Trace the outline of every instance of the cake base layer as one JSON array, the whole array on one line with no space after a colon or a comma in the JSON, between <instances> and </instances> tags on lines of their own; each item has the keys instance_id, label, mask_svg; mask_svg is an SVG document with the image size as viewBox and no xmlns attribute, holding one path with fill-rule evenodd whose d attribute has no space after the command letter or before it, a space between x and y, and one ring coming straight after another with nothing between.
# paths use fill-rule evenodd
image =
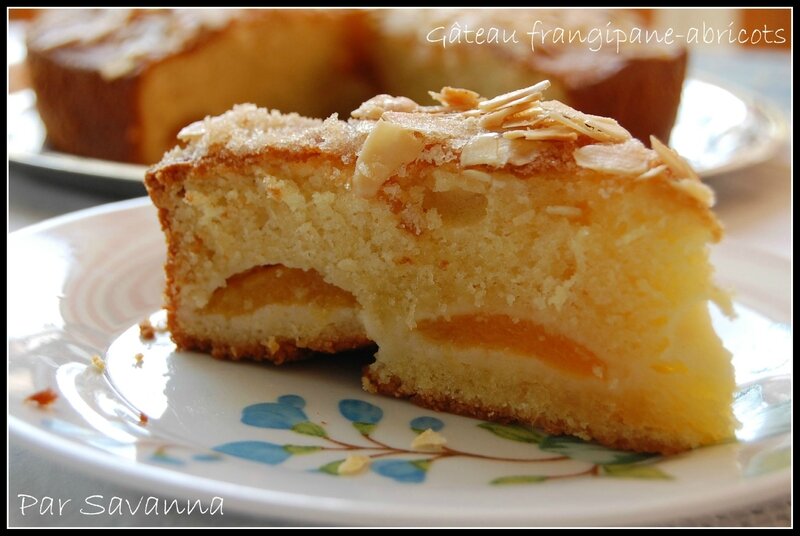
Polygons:
<instances>
[{"instance_id":1,"label":"cake base layer","mask_svg":"<svg viewBox=\"0 0 800 536\"><path fill-rule=\"evenodd\" d=\"M714 402L701 411L705 414L687 417L684 412L696 407L692 400L678 411L670 406L669 396L651 395L644 386L611 386L597 378L573 378L553 374L540 364L531 362L531 356L520 356L476 349L456 354L421 348L407 352L403 359L382 360L379 353L377 362L363 369L362 384L367 392L408 399L422 407L496 422L515 423L537 427L552 435L573 435L617 449L669 454L728 439L728 417L720 412L713 414L720 405ZM680 381L680 374L673 380Z\"/></svg>"}]
</instances>

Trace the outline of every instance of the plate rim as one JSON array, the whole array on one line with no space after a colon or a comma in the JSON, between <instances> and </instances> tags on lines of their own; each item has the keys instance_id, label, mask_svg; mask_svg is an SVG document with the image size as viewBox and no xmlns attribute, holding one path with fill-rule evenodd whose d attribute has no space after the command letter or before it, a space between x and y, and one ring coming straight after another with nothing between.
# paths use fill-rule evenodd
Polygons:
<instances>
[{"instance_id":1,"label":"plate rim","mask_svg":"<svg viewBox=\"0 0 800 536\"><path fill-rule=\"evenodd\" d=\"M367 503L371 508L363 508L364 503L355 499L331 498L311 503L308 495L235 484L123 459L40 429L9 414L9 430L18 440L42 453L56 453L78 464L79 469L103 470L92 474L105 480L144 489L149 485L159 484L157 495L170 495L192 499L222 496L231 510L241 513L282 520L369 525L463 525L604 526L675 522L727 512L739 507L751 506L784 496L791 483L791 469L766 474L748 482L758 482L758 488L754 490L742 481L722 489L722 493L710 495L699 489L692 495L682 494L679 502L673 497L668 510L657 502L625 515L620 524L619 515L611 511L572 515L566 524L560 517L544 518L531 518L523 508L486 511L472 509L464 513L459 506L433 505L427 510L415 509L411 515L405 506L384 501ZM744 490L758 493L759 501L755 502ZM679 508L681 516L676 518L671 512Z\"/></svg>"},{"instance_id":2,"label":"plate rim","mask_svg":"<svg viewBox=\"0 0 800 536\"><path fill-rule=\"evenodd\" d=\"M730 511L738 507L751 506L783 496L791 489L791 467L745 480L740 480L711 494L704 490L696 491L692 496L683 489L679 500L672 496L667 508L657 500L626 514L621 521L614 511L590 511L580 514L571 513L566 520L535 513L533 517L520 505L506 509L459 511L457 506L434 505L430 508L413 510L410 514L401 504L390 504L385 500L368 503L372 508L364 509L364 501L347 498L327 498L323 501L308 501L311 495L226 482L118 457L40 428L9 412L9 435L42 453L57 454L70 461L77 470L93 469L95 475L107 481L126 484L142 489L158 484L157 494L190 497L223 495L230 510L247 514L301 522L404 525L412 524L441 525L536 525L547 526L576 525L629 525L673 522ZM128 210L146 210L152 207L147 196L93 207L59 216L10 233L9 237L21 238L105 214ZM765 256L791 270L791 260L766 251L754 250L761 256ZM681 509L680 517L673 516L676 509ZM760 500L752 501L754 493Z\"/></svg>"},{"instance_id":3,"label":"plate rim","mask_svg":"<svg viewBox=\"0 0 800 536\"><path fill-rule=\"evenodd\" d=\"M782 144L787 143L789 132L789 125L778 105L768 99L758 97L757 93L732 82L721 79L717 76L701 71L684 80L683 92L687 84L692 81L708 84L727 92L746 104L750 108L757 110L767 119L772 135L768 138L754 150L747 151L744 158L739 158L735 161L725 163L698 173L703 181L716 178L721 175L746 169L765 162L778 151Z\"/></svg>"}]
</instances>

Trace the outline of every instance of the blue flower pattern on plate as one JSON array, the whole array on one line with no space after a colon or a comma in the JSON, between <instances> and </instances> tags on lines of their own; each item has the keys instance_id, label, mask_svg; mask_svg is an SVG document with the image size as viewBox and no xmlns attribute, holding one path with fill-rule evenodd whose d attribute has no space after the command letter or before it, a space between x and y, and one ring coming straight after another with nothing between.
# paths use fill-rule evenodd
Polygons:
<instances>
[{"instance_id":1,"label":"blue flower pattern on plate","mask_svg":"<svg viewBox=\"0 0 800 536\"><path fill-rule=\"evenodd\" d=\"M222 444L213 448L216 452L270 465L279 465L293 456L332 451L346 455L357 453L370 459L370 472L403 484L424 482L432 466L436 461L457 458L469 458L484 461L518 462L539 467L567 460L577 461L588 466L585 470L553 477L536 473L528 474L502 475L489 482L493 485L531 484L566 478L589 477L640 478L667 480L671 478L655 465L660 460L649 455L616 451L571 437L551 436L529 427L483 422L477 423L478 428L489 431L497 438L531 445L535 450L531 458L508 458L459 450L445 444L434 452L390 445L371 436L384 417L383 409L372 403L358 399L343 399L338 402L339 413L357 429L366 443L354 443L331 437L323 426L328 424L311 422L305 410L306 402L302 396L287 394L277 398L275 402L265 402L245 406L240 420L244 425L265 429L290 430L296 433L317 438L318 443L311 445L282 444L253 439ZM445 428L445 422L437 417L422 415L410 420L408 426L412 432L419 434L427 430L439 432ZM316 466L315 472L339 477L339 467L346 459L340 458ZM204 456L194 458L211 461L212 457Z\"/></svg>"},{"instance_id":2,"label":"blue flower pattern on plate","mask_svg":"<svg viewBox=\"0 0 800 536\"><path fill-rule=\"evenodd\" d=\"M444 422L437 418L428 416L422 416L411 420L409 424L411 429L416 432L423 432L428 429L438 432L444 428Z\"/></svg>"},{"instance_id":3,"label":"blue flower pattern on plate","mask_svg":"<svg viewBox=\"0 0 800 536\"><path fill-rule=\"evenodd\" d=\"M430 462L426 460L378 460L371 465L372 471L376 473L402 483L420 483L424 481Z\"/></svg>"},{"instance_id":4,"label":"blue flower pattern on plate","mask_svg":"<svg viewBox=\"0 0 800 536\"><path fill-rule=\"evenodd\" d=\"M353 399L346 399L339 402L339 409L341 414L347 419L352 422L360 422L368 424L377 424L383 418L383 410L372 404L361 400Z\"/></svg>"},{"instance_id":5,"label":"blue flower pattern on plate","mask_svg":"<svg viewBox=\"0 0 800 536\"><path fill-rule=\"evenodd\" d=\"M214 447L215 451L241 458L271 465L277 465L283 462L291 456L291 453L285 449L283 445L276 444L262 441L240 441L225 444Z\"/></svg>"},{"instance_id":6,"label":"blue flower pattern on plate","mask_svg":"<svg viewBox=\"0 0 800 536\"><path fill-rule=\"evenodd\" d=\"M276 403L261 403L252 405L245 407L242 413L241 421L245 424L262 428L281 429L291 429L297 424L308 421L307 415L301 410L305 407L305 400L301 397L294 395L286 395L278 398Z\"/></svg>"}]
</instances>

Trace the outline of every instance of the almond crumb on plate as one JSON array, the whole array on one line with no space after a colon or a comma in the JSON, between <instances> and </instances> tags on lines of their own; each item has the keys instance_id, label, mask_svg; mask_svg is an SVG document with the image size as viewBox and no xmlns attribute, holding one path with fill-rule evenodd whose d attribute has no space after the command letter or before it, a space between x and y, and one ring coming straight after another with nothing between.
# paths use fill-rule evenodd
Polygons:
<instances>
[{"instance_id":1,"label":"almond crumb on plate","mask_svg":"<svg viewBox=\"0 0 800 536\"><path fill-rule=\"evenodd\" d=\"M447 442L444 436L429 428L417 436L411 443L411 448L415 450L430 451L441 451Z\"/></svg>"},{"instance_id":2,"label":"almond crumb on plate","mask_svg":"<svg viewBox=\"0 0 800 536\"><path fill-rule=\"evenodd\" d=\"M91 362L95 369L102 373L105 369L105 363L101 357L96 354L91 356Z\"/></svg>"},{"instance_id":3,"label":"almond crumb on plate","mask_svg":"<svg viewBox=\"0 0 800 536\"><path fill-rule=\"evenodd\" d=\"M346 459L338 466L337 473L340 475L354 475L359 473L366 469L370 465L371 461L369 457L362 455L348 455Z\"/></svg>"},{"instance_id":4,"label":"almond crumb on plate","mask_svg":"<svg viewBox=\"0 0 800 536\"><path fill-rule=\"evenodd\" d=\"M144 340L150 340L155 339L155 334L156 330L148 318L139 323L140 338Z\"/></svg>"},{"instance_id":5,"label":"almond crumb on plate","mask_svg":"<svg viewBox=\"0 0 800 536\"><path fill-rule=\"evenodd\" d=\"M43 408L47 407L53 403L58 398L58 394L54 390L50 388L45 389L37 392L27 397L24 401L36 404L39 408Z\"/></svg>"},{"instance_id":6,"label":"almond crumb on plate","mask_svg":"<svg viewBox=\"0 0 800 536\"><path fill-rule=\"evenodd\" d=\"M134 357L137 365L141 365L143 361L144 355L141 353L137 353Z\"/></svg>"}]
</instances>

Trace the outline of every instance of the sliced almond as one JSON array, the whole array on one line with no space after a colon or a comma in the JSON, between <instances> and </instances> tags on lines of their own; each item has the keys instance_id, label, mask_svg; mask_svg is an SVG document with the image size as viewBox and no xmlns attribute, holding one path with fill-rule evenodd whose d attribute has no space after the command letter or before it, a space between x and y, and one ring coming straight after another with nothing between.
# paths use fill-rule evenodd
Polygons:
<instances>
[{"instance_id":1,"label":"sliced almond","mask_svg":"<svg viewBox=\"0 0 800 536\"><path fill-rule=\"evenodd\" d=\"M667 165L677 177L688 178L699 180L699 178L689 164L672 149L664 144L654 136L650 136L651 146L659 156L663 163Z\"/></svg>"},{"instance_id":2,"label":"sliced almond","mask_svg":"<svg viewBox=\"0 0 800 536\"><path fill-rule=\"evenodd\" d=\"M480 126L486 129L496 129L502 126L506 119L515 114L525 109L526 105L525 103L518 108L505 108L496 110L485 114L480 118L479 123Z\"/></svg>"},{"instance_id":3,"label":"sliced almond","mask_svg":"<svg viewBox=\"0 0 800 536\"><path fill-rule=\"evenodd\" d=\"M383 94L374 97L361 104L358 109L351 112L351 116L356 119L378 120L382 117L383 113L389 111L410 113L418 111L421 107L414 101L405 97L395 97Z\"/></svg>"},{"instance_id":4,"label":"sliced almond","mask_svg":"<svg viewBox=\"0 0 800 536\"><path fill-rule=\"evenodd\" d=\"M503 158L500 154L500 137L495 134L486 134L474 137L463 147L460 159L460 162L463 167L478 165L501 166L506 164L507 158Z\"/></svg>"},{"instance_id":5,"label":"sliced almond","mask_svg":"<svg viewBox=\"0 0 800 536\"><path fill-rule=\"evenodd\" d=\"M545 111L549 119L553 120L601 142L617 142L629 140L632 136L614 120L597 116L591 116L578 111L558 101L543 101L540 105Z\"/></svg>"},{"instance_id":6,"label":"sliced almond","mask_svg":"<svg viewBox=\"0 0 800 536\"><path fill-rule=\"evenodd\" d=\"M550 84L549 80L545 80L528 87L503 94L486 101L481 102L477 107L481 110L487 112L498 109L511 102L530 95L538 94L541 96L542 92L549 88Z\"/></svg>"},{"instance_id":7,"label":"sliced almond","mask_svg":"<svg viewBox=\"0 0 800 536\"><path fill-rule=\"evenodd\" d=\"M712 207L715 202L714 192L709 187L698 180L689 178L682 178L670 183L673 187L697 200L707 207Z\"/></svg>"},{"instance_id":8,"label":"sliced almond","mask_svg":"<svg viewBox=\"0 0 800 536\"><path fill-rule=\"evenodd\" d=\"M577 139L577 133L565 127L548 127L550 128L532 129L507 131L503 133L503 137L507 139L517 139L521 138L529 140L573 140Z\"/></svg>"},{"instance_id":9,"label":"sliced almond","mask_svg":"<svg viewBox=\"0 0 800 536\"><path fill-rule=\"evenodd\" d=\"M372 130L365 141L356 162L356 169L353 179L352 186L355 194L362 197L373 197L388 178L397 173L402 166L415 160L424 148L424 140L414 131L390 122L379 120L375 124Z\"/></svg>"},{"instance_id":10,"label":"sliced almond","mask_svg":"<svg viewBox=\"0 0 800 536\"><path fill-rule=\"evenodd\" d=\"M664 164L662 164L646 171L637 177L637 180L648 180L656 177L660 175L669 168Z\"/></svg>"},{"instance_id":11,"label":"sliced almond","mask_svg":"<svg viewBox=\"0 0 800 536\"><path fill-rule=\"evenodd\" d=\"M573 156L578 166L603 173L626 175L640 175L647 170L648 156L646 149L637 140L633 140L623 144L597 144L580 147L573 152Z\"/></svg>"},{"instance_id":12,"label":"sliced almond","mask_svg":"<svg viewBox=\"0 0 800 536\"><path fill-rule=\"evenodd\" d=\"M188 142L203 137L207 131L204 121L197 121L188 125L180 130L177 136L179 140Z\"/></svg>"},{"instance_id":13,"label":"sliced almond","mask_svg":"<svg viewBox=\"0 0 800 536\"><path fill-rule=\"evenodd\" d=\"M444 106L450 108L468 110L476 108L481 100L481 95L473 91L461 88L455 88L446 86L438 93L430 91L429 94L433 99L439 102Z\"/></svg>"}]
</instances>

